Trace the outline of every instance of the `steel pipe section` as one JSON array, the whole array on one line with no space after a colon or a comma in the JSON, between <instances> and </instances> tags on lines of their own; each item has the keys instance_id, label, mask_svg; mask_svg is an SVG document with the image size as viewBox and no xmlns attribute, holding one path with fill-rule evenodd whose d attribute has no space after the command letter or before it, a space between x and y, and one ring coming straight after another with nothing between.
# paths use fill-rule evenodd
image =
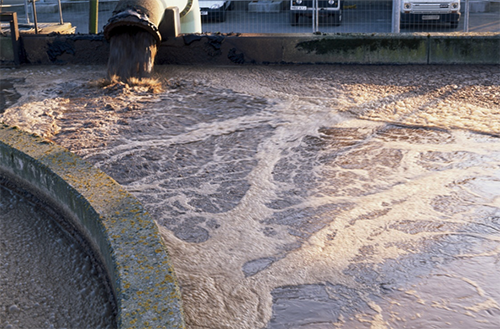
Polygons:
<instances>
[{"instance_id":1,"label":"steel pipe section","mask_svg":"<svg viewBox=\"0 0 500 329\"><path fill-rule=\"evenodd\" d=\"M160 32L159 27L164 18L165 10L170 7L178 7L180 13L181 33L201 33L201 18L198 4L198 0L121 0L116 6L112 16L104 28L104 36L109 40L112 36L126 28L134 27L142 29L152 34L159 45L164 38Z\"/></svg>"}]
</instances>

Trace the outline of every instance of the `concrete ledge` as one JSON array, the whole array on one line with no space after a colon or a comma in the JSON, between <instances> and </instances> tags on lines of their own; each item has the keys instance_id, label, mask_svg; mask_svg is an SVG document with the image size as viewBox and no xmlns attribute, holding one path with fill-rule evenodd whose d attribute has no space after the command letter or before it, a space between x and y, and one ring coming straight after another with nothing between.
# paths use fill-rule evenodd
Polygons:
<instances>
[{"instance_id":1,"label":"concrete ledge","mask_svg":"<svg viewBox=\"0 0 500 329\"><path fill-rule=\"evenodd\" d=\"M323 34L319 35L307 34L191 34L168 38L160 45L156 59L156 64L163 65L171 64L182 65L198 64L209 65L272 64L450 64L500 64L500 33L449 33L373 34ZM28 64L59 64L63 63L82 64L107 64L109 45L102 35L54 35L46 36L26 35L22 37Z\"/></svg>"},{"instance_id":2,"label":"concrete ledge","mask_svg":"<svg viewBox=\"0 0 500 329\"><path fill-rule=\"evenodd\" d=\"M443 63L478 64L500 64L500 33L462 34L458 33L442 34L417 33L409 34L374 34L323 34L319 35L303 34L256 34L224 35L220 34L208 35L186 35L181 38L169 39L161 45L157 58L157 64L215 64L220 65L243 64L405 64L439 64Z\"/></svg>"},{"instance_id":3,"label":"concrete ledge","mask_svg":"<svg viewBox=\"0 0 500 329\"><path fill-rule=\"evenodd\" d=\"M184 35L183 40L171 39L162 44L157 56L157 64L185 64L200 63L224 65L239 64L383 64L426 64L428 37L424 35L400 35L396 36L383 34L345 34L333 35L289 34L278 35L254 34L244 34L239 36L227 35Z\"/></svg>"},{"instance_id":4,"label":"concrete ledge","mask_svg":"<svg viewBox=\"0 0 500 329\"><path fill-rule=\"evenodd\" d=\"M396 38L391 35L381 34L370 35L362 34L352 34L350 35L342 35L331 37L320 36L306 41L301 39L286 39L283 45L284 50L283 53L284 61L295 63L302 61L316 63L379 64L427 64L427 37L419 35L401 35Z\"/></svg>"},{"instance_id":5,"label":"concrete ledge","mask_svg":"<svg viewBox=\"0 0 500 329\"><path fill-rule=\"evenodd\" d=\"M0 174L45 202L54 206L87 241L108 272L118 307L118 317L117 322L120 328L184 328L180 294L174 273L166 249L158 235L158 228L139 202L108 176L61 147L37 137L4 125L0 125Z\"/></svg>"},{"instance_id":6,"label":"concrete ledge","mask_svg":"<svg viewBox=\"0 0 500 329\"><path fill-rule=\"evenodd\" d=\"M460 35L444 35L437 38L429 38L428 48L429 48L428 60L429 64L500 64L500 34L493 35L477 34L470 33L464 36Z\"/></svg>"}]
</instances>

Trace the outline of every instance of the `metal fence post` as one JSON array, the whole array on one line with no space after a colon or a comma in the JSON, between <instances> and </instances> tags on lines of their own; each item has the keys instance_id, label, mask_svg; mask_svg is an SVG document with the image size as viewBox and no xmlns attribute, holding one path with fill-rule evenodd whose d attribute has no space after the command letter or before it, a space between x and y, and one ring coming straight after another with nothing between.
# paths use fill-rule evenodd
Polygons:
<instances>
[{"instance_id":1,"label":"metal fence post","mask_svg":"<svg viewBox=\"0 0 500 329\"><path fill-rule=\"evenodd\" d=\"M393 0L393 5L392 12L393 10L392 21L392 30L391 28L392 33L400 33L400 19L401 5L401 1L399 0Z\"/></svg>"},{"instance_id":2,"label":"metal fence post","mask_svg":"<svg viewBox=\"0 0 500 329\"><path fill-rule=\"evenodd\" d=\"M470 9L469 4L469 0L466 0L465 3L464 21L464 32L469 32L469 15Z\"/></svg>"},{"instance_id":3,"label":"metal fence post","mask_svg":"<svg viewBox=\"0 0 500 329\"><path fill-rule=\"evenodd\" d=\"M29 12L28 0L24 0L25 14L26 20L28 25L29 23L30 25Z\"/></svg>"},{"instance_id":4,"label":"metal fence post","mask_svg":"<svg viewBox=\"0 0 500 329\"><path fill-rule=\"evenodd\" d=\"M62 26L63 22L62 9L61 0L58 0L58 4L59 16L60 23Z\"/></svg>"},{"instance_id":5,"label":"metal fence post","mask_svg":"<svg viewBox=\"0 0 500 329\"><path fill-rule=\"evenodd\" d=\"M318 0L314 0L313 3L312 23L313 25L313 33L316 33L318 30Z\"/></svg>"},{"instance_id":6,"label":"metal fence post","mask_svg":"<svg viewBox=\"0 0 500 329\"><path fill-rule=\"evenodd\" d=\"M38 34L38 27L37 16L35 0L31 0L32 4L33 15L34 21L35 34Z\"/></svg>"},{"instance_id":7,"label":"metal fence post","mask_svg":"<svg viewBox=\"0 0 500 329\"><path fill-rule=\"evenodd\" d=\"M90 0L89 7L90 7L89 18L89 34L97 34L98 32L98 0Z\"/></svg>"}]
</instances>

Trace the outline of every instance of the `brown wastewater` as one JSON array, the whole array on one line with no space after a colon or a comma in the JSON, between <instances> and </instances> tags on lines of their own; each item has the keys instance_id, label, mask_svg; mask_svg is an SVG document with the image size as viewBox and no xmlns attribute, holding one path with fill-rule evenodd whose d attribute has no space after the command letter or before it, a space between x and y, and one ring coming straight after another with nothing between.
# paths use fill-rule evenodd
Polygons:
<instances>
[{"instance_id":1,"label":"brown wastewater","mask_svg":"<svg viewBox=\"0 0 500 329\"><path fill-rule=\"evenodd\" d=\"M114 34L110 39L110 52L108 60L107 76L109 79L118 78L125 81L130 78L140 78L149 77L153 69L154 61L157 51L157 46L156 41L150 33L138 28L134 29L129 27L124 28L119 28L115 29Z\"/></svg>"},{"instance_id":2,"label":"brown wastewater","mask_svg":"<svg viewBox=\"0 0 500 329\"><path fill-rule=\"evenodd\" d=\"M500 327L500 70L498 66L245 66L231 67L169 66L155 67L155 82L100 84L107 72L104 66L67 66L27 67L0 70L8 99L0 116L0 121L39 135L65 147L108 174L139 199L157 223L166 244L181 288L187 328L236 329L416 328L491 329Z\"/></svg>"},{"instance_id":3,"label":"brown wastewater","mask_svg":"<svg viewBox=\"0 0 500 329\"><path fill-rule=\"evenodd\" d=\"M109 285L102 268L75 237L62 229L60 216L26 191L20 190L5 180L0 178L0 329L43 328L116 328L116 309Z\"/></svg>"}]
</instances>

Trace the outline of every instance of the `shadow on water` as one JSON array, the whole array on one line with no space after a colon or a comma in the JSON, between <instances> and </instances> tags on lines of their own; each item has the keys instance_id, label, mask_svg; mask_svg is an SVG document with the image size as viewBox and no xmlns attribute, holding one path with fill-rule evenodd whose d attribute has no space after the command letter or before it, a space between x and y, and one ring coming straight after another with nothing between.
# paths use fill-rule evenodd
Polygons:
<instances>
[{"instance_id":1,"label":"shadow on water","mask_svg":"<svg viewBox=\"0 0 500 329\"><path fill-rule=\"evenodd\" d=\"M15 89L15 84L22 84L26 81L23 77L18 79L0 79L0 114L2 114L6 109L14 104L21 96Z\"/></svg>"}]
</instances>

